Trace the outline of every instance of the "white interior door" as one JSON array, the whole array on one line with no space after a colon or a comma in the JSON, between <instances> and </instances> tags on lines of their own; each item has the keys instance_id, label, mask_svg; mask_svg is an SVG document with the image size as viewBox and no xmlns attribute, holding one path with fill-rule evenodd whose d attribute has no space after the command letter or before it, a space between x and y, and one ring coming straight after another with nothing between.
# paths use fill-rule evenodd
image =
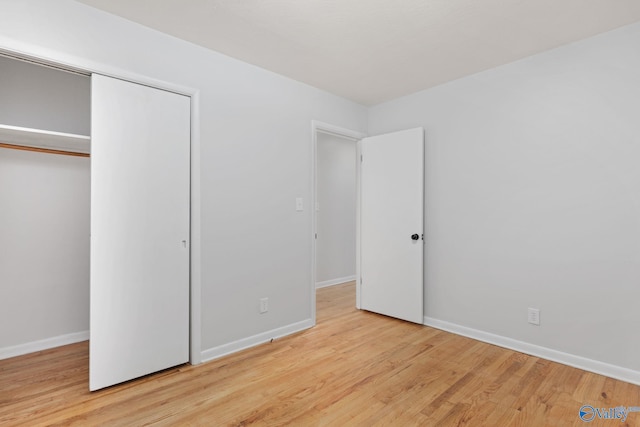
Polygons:
<instances>
[{"instance_id":1,"label":"white interior door","mask_svg":"<svg viewBox=\"0 0 640 427\"><path fill-rule=\"evenodd\" d=\"M189 353L189 259L190 99L186 96L94 74L92 80L91 219L90 326L90 390L95 390L187 362Z\"/></svg>"},{"instance_id":2,"label":"white interior door","mask_svg":"<svg viewBox=\"0 0 640 427\"><path fill-rule=\"evenodd\" d=\"M359 142L362 158L361 166L360 257L360 305L362 309L418 323L423 323L423 246L424 154L424 140L422 127L363 139Z\"/></svg>"}]
</instances>

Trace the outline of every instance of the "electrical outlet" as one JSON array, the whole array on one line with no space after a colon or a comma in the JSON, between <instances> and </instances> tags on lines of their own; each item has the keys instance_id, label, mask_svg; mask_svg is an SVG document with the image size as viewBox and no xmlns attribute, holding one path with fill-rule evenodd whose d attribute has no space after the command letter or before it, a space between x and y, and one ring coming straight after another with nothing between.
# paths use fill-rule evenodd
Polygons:
<instances>
[{"instance_id":1,"label":"electrical outlet","mask_svg":"<svg viewBox=\"0 0 640 427\"><path fill-rule=\"evenodd\" d=\"M540 325L540 310L536 308L528 308L528 323L532 324L533 325Z\"/></svg>"},{"instance_id":2,"label":"electrical outlet","mask_svg":"<svg viewBox=\"0 0 640 427\"><path fill-rule=\"evenodd\" d=\"M261 298L260 301L260 313L262 314L268 312L268 298Z\"/></svg>"}]
</instances>

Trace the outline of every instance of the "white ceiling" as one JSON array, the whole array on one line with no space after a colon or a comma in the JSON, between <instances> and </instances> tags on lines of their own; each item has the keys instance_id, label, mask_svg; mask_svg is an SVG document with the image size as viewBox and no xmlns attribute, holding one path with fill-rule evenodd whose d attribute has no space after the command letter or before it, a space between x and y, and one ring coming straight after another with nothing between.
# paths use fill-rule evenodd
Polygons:
<instances>
[{"instance_id":1,"label":"white ceiling","mask_svg":"<svg viewBox=\"0 0 640 427\"><path fill-rule=\"evenodd\" d=\"M640 20L640 1L636 0L78 0L84 3L144 25L331 92L365 105L372 105L424 89Z\"/></svg>"}]
</instances>

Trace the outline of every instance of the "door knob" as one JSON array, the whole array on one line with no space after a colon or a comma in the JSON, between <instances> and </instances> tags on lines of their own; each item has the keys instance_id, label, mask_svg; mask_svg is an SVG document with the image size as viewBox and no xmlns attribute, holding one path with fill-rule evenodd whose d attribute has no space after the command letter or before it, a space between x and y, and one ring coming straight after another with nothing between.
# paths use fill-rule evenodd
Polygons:
<instances>
[{"instance_id":1,"label":"door knob","mask_svg":"<svg viewBox=\"0 0 640 427\"><path fill-rule=\"evenodd\" d=\"M414 241L419 239L419 235L417 234L413 234L411 237L412 241L413 239Z\"/></svg>"}]
</instances>

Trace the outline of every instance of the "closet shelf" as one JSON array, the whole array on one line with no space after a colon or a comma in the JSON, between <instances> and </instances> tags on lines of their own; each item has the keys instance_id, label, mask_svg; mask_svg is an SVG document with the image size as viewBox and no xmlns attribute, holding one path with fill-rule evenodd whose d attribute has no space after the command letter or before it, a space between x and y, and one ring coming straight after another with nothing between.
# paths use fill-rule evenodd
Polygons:
<instances>
[{"instance_id":1,"label":"closet shelf","mask_svg":"<svg viewBox=\"0 0 640 427\"><path fill-rule=\"evenodd\" d=\"M67 152L89 154L90 152L90 137L85 135L81 135L57 132L30 128L19 127L0 124L0 143L29 147Z\"/></svg>"}]
</instances>

